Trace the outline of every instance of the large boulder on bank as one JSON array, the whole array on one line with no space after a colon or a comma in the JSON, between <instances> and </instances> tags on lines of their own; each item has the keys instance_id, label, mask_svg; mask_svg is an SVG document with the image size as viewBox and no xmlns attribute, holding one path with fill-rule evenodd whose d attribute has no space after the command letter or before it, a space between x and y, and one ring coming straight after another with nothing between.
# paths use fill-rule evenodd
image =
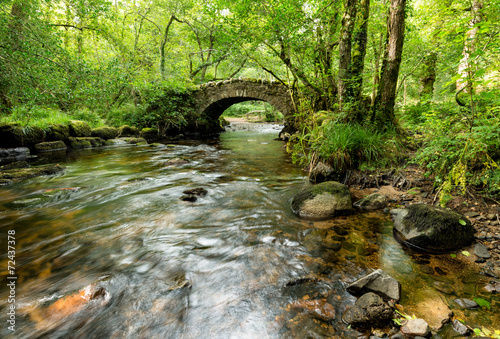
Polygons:
<instances>
[{"instance_id":1,"label":"large boulder on bank","mask_svg":"<svg viewBox=\"0 0 500 339\"><path fill-rule=\"evenodd\" d=\"M42 142L45 136L45 134L42 128L35 126L31 126L23 128L15 123L2 123L0 126L0 147L9 148L13 147L13 148L22 146L29 147L33 147L37 143Z\"/></svg>"},{"instance_id":2,"label":"large boulder on bank","mask_svg":"<svg viewBox=\"0 0 500 339\"><path fill-rule=\"evenodd\" d=\"M140 132L138 128L132 126L124 125L118 129L118 136L121 137L138 137L140 134Z\"/></svg>"},{"instance_id":3,"label":"large boulder on bank","mask_svg":"<svg viewBox=\"0 0 500 339\"><path fill-rule=\"evenodd\" d=\"M49 126L46 132L46 141L59 141L57 140L67 141L70 135L70 129L68 125L58 124L54 125Z\"/></svg>"},{"instance_id":4,"label":"large boulder on bank","mask_svg":"<svg viewBox=\"0 0 500 339\"><path fill-rule=\"evenodd\" d=\"M92 144L90 140L87 139L89 138L77 137L70 137L69 140L69 144L72 149L76 149L91 148L92 146Z\"/></svg>"},{"instance_id":5,"label":"large boulder on bank","mask_svg":"<svg viewBox=\"0 0 500 339\"><path fill-rule=\"evenodd\" d=\"M113 139L117 137L119 133L118 129L114 127L102 126L104 127L99 127L91 130L91 136L100 138L104 140Z\"/></svg>"},{"instance_id":6,"label":"large boulder on bank","mask_svg":"<svg viewBox=\"0 0 500 339\"><path fill-rule=\"evenodd\" d=\"M396 209L391 211L394 221L394 234L398 241L409 247L431 252L442 252L453 251L469 245L474 241L474 229L469 220L464 216L456 212L439 207L422 204L415 204L406 209Z\"/></svg>"},{"instance_id":7,"label":"large boulder on bank","mask_svg":"<svg viewBox=\"0 0 500 339\"><path fill-rule=\"evenodd\" d=\"M143 128L140 133L140 136L148 141L148 142L153 141L160 139L160 137L158 129L154 128Z\"/></svg>"},{"instance_id":8,"label":"large boulder on bank","mask_svg":"<svg viewBox=\"0 0 500 339\"><path fill-rule=\"evenodd\" d=\"M319 220L331 218L337 215L348 214L352 209L352 205L351 194L346 185L333 181L329 181L314 185L308 185L299 192L292 200L292 208L294 213L303 218Z\"/></svg>"},{"instance_id":9,"label":"large boulder on bank","mask_svg":"<svg viewBox=\"0 0 500 339\"><path fill-rule=\"evenodd\" d=\"M345 311L342 317L343 321L358 329L369 329L375 327L384 327L390 322L393 317L393 309L379 296L373 293L367 293L360 297L353 306Z\"/></svg>"},{"instance_id":10,"label":"large boulder on bank","mask_svg":"<svg viewBox=\"0 0 500 339\"><path fill-rule=\"evenodd\" d=\"M66 150L67 148L66 144L61 140L58 141L44 142L36 144L34 149L38 152L44 152L55 151Z\"/></svg>"},{"instance_id":11,"label":"large boulder on bank","mask_svg":"<svg viewBox=\"0 0 500 339\"><path fill-rule=\"evenodd\" d=\"M68 126L69 128L70 136L73 137L90 137L91 135L91 128L86 122L82 121L75 120L70 122Z\"/></svg>"}]
</instances>

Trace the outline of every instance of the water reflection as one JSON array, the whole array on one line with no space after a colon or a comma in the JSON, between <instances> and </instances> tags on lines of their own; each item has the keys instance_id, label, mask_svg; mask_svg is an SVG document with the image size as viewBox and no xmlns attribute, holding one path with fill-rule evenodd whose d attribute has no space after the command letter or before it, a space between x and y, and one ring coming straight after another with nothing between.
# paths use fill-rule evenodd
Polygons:
<instances>
[{"instance_id":1,"label":"water reflection","mask_svg":"<svg viewBox=\"0 0 500 339\"><path fill-rule=\"evenodd\" d=\"M17 288L18 316L16 337L159 338L215 338L352 337L356 334L341 322L340 315L355 299L344 291L343 282L351 281L373 268L382 268L402 282L404 302L413 303L422 298L409 292L419 287L423 290L437 282L445 284L464 278L451 269L443 257L419 258L405 251L392 238L392 228L387 216L377 212L344 217L325 222L310 222L297 219L290 210L289 200L300 188L305 178L303 172L292 164L281 143L273 140L277 130L224 133L219 140L192 142L155 148L144 146L127 146L80 152L57 160L67 168L63 175L31 179L1 189L0 224L4 234L9 228L16 231L18 284ZM202 186L209 192L192 203L180 200L184 190ZM465 282L452 290L446 300L455 295L478 291ZM0 307L3 315L7 308L6 297L8 291L2 285ZM81 303L86 287L92 290L92 300ZM184 158L184 164L166 165L169 159ZM323 309L322 314L311 312L310 306ZM423 273L422 267L432 267L433 273ZM6 268L7 258L2 256L0 265ZM2 338L10 333L3 327L0 331ZM5 282L6 271L2 270L0 274ZM438 266L447 274L439 275Z\"/></svg>"}]
</instances>

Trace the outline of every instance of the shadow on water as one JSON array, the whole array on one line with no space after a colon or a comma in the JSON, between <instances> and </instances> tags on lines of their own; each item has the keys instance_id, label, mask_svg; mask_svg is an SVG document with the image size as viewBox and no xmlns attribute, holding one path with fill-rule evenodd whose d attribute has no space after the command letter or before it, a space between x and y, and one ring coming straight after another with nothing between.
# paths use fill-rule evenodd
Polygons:
<instances>
[{"instance_id":1,"label":"shadow on water","mask_svg":"<svg viewBox=\"0 0 500 339\"><path fill-rule=\"evenodd\" d=\"M16 231L16 338L65 338L70 337L105 338L307 338L326 337L351 338L358 334L342 323L340 314L356 300L345 291L344 285L375 268L382 268L403 284L403 304L418 306L430 296L437 296L475 326L498 327L498 300L480 290L484 279L448 256L417 255L404 250L392 237L392 225L387 215L377 212L365 213L323 222L300 221L290 210L289 200L301 187L305 179L303 172L292 164L281 143L273 140L277 130L269 128L257 131L239 131L221 134L220 139L201 142L187 142L156 148L145 146L127 146L80 152L56 159L67 170L62 175L32 179L1 188L0 225L3 235L9 230ZM453 306L453 298L480 296L491 301L491 310L462 311ZM184 190L203 186L209 193L193 202L181 201ZM6 315L8 290L3 283L0 298L0 312ZM186 160L183 164L169 165L168 160L177 158ZM0 331L1 337L8 337L10 332L4 326ZM7 267L8 256L3 255L0 260L2 267ZM4 282L8 273L4 268L0 273Z\"/></svg>"}]
</instances>

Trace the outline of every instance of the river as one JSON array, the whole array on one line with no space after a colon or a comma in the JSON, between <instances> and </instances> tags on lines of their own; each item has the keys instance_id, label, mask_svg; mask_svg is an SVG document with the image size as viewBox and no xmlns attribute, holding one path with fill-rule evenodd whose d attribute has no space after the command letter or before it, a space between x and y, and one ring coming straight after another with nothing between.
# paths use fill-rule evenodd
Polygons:
<instances>
[{"instance_id":1,"label":"river","mask_svg":"<svg viewBox=\"0 0 500 339\"><path fill-rule=\"evenodd\" d=\"M306 178L304 172L292 163L281 142L273 140L279 130L270 125L257 130L228 132L213 140L187 141L159 147L139 146L123 146L73 152L56 159L67 170L61 175L35 178L0 188L0 231L4 240L9 231L15 231L16 321L14 335L3 322L0 337L31 338L223 338L352 338L360 334L341 322L341 315L356 299L345 291L345 285L375 268L383 268L403 284L403 303L416 304L426 296L435 294L452 306L452 298L481 296L489 300L492 310L500 305L498 299L480 292L481 276L450 263L450 257L413 254L403 249L392 237L392 225L388 216L381 212L361 213L324 222L301 221L290 210L290 200L300 189ZM497 314L486 310L462 313L476 326L492 327L499 323ZM323 321L320 314L310 310L312 299L334 306L325 310L336 315L333 320ZM0 290L0 310L3 320L9 309L9 289L4 282ZM208 193L194 201L181 200L186 189L205 188ZM1 272L2 282L8 281L6 243L2 240ZM84 302L84 288L93 289L95 300ZM170 159L184 159L185 163L169 164Z\"/></svg>"}]
</instances>

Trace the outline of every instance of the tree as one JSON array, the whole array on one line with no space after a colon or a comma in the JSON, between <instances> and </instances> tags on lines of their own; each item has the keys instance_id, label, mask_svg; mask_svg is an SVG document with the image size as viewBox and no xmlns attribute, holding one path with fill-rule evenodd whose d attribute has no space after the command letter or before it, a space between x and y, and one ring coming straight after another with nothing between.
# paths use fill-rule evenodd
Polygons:
<instances>
[{"instance_id":1,"label":"tree","mask_svg":"<svg viewBox=\"0 0 500 339\"><path fill-rule=\"evenodd\" d=\"M393 126L397 126L397 122L394 110L396 95L396 91L403 47L404 40L405 24L406 0L391 0L391 4L388 19L387 39L385 45L385 50L382 64L380 81L377 94L374 105L374 110L373 119L380 130L387 130Z\"/></svg>"}]
</instances>

